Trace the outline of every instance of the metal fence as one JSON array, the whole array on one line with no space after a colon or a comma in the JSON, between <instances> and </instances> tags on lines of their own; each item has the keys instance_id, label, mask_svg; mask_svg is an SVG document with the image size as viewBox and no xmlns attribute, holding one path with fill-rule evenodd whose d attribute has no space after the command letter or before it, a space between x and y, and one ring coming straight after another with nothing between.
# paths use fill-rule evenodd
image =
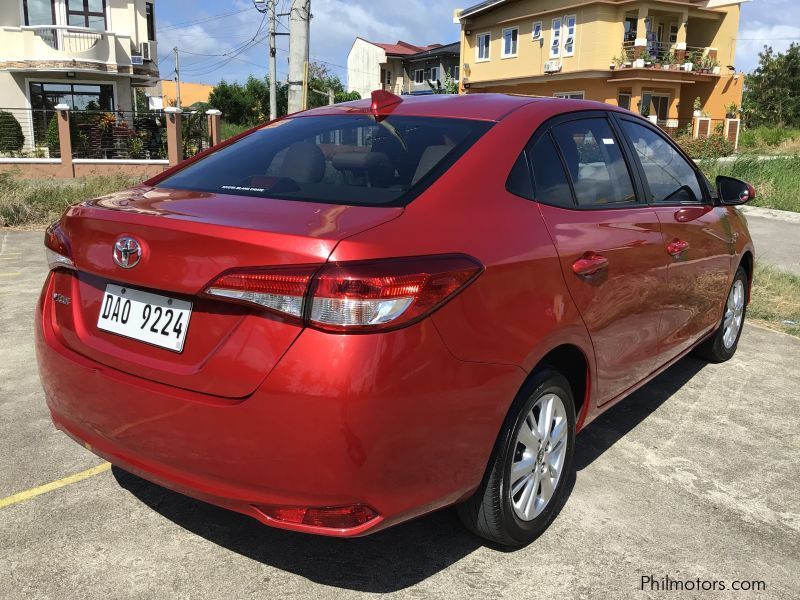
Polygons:
<instances>
[{"instance_id":1,"label":"metal fence","mask_svg":"<svg viewBox=\"0 0 800 600\"><path fill-rule=\"evenodd\" d=\"M137 113L128 111L103 112L99 111L70 111L70 127L73 157L80 159L167 159L167 143L166 120L163 114L157 112L147 113Z\"/></svg>"},{"instance_id":2,"label":"metal fence","mask_svg":"<svg viewBox=\"0 0 800 600\"><path fill-rule=\"evenodd\" d=\"M182 112L183 157L187 158L211 147L212 143L208 126L208 117L203 111Z\"/></svg>"},{"instance_id":3,"label":"metal fence","mask_svg":"<svg viewBox=\"0 0 800 600\"><path fill-rule=\"evenodd\" d=\"M52 135L48 135L48 116L47 111L41 110L10 108L0 108L0 157L7 158L48 158L48 138L58 147L58 138L57 125L54 121L54 130Z\"/></svg>"}]
</instances>

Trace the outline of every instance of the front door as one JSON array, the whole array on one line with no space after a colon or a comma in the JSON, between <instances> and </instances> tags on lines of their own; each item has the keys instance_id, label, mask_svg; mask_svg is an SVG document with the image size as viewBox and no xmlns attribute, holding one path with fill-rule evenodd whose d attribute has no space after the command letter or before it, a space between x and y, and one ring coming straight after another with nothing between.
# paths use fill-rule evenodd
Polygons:
<instances>
[{"instance_id":1,"label":"front door","mask_svg":"<svg viewBox=\"0 0 800 600\"><path fill-rule=\"evenodd\" d=\"M597 397L600 404L613 399L647 376L661 365L659 331L666 281L667 256L664 251L660 225L654 209L642 204L617 136L604 113L593 113L591 117L562 119L534 140L529 154L534 174L536 193L544 219L557 250L568 289L588 329L595 351L597 371Z\"/></svg>"},{"instance_id":2,"label":"front door","mask_svg":"<svg viewBox=\"0 0 800 600\"><path fill-rule=\"evenodd\" d=\"M620 121L622 129L631 144L640 166L648 198L661 224L664 248L669 258L667 303L661 323L662 351L671 357L691 346L716 325L721 317L722 304L730 284L731 262L735 251L733 235L725 209L712 203L704 184L694 167L675 147L671 141L655 128L622 117Z\"/></svg>"}]
</instances>

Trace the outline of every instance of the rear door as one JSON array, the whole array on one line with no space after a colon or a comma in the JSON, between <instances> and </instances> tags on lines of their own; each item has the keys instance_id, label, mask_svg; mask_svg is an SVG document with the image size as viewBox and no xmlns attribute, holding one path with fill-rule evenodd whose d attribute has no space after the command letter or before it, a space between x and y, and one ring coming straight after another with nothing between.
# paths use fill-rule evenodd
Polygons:
<instances>
[{"instance_id":1,"label":"rear door","mask_svg":"<svg viewBox=\"0 0 800 600\"><path fill-rule=\"evenodd\" d=\"M661 365L659 331L666 280L667 256L664 251L660 225L654 210L640 202L641 189L628 164L617 134L606 113L593 112L559 119L535 135L529 147L529 158L533 171L537 201L560 258L563 273L572 298L579 310L591 336L597 361L598 404L611 400L644 378Z\"/></svg>"},{"instance_id":2,"label":"rear door","mask_svg":"<svg viewBox=\"0 0 800 600\"><path fill-rule=\"evenodd\" d=\"M669 262L666 305L662 321L663 352L670 357L675 356L693 344L718 322L731 278L731 262L735 249L733 232L724 208L713 203L702 177L691 163L664 134L649 124L620 115L618 120L640 170L646 195L661 224L664 246Z\"/></svg>"}]
</instances>

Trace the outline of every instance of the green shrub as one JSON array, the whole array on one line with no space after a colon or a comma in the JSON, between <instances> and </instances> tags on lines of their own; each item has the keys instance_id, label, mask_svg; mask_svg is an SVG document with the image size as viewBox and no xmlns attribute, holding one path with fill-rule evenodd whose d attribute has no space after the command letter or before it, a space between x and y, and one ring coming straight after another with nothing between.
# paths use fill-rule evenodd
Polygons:
<instances>
[{"instance_id":1,"label":"green shrub","mask_svg":"<svg viewBox=\"0 0 800 600\"><path fill-rule=\"evenodd\" d=\"M21 126L17 120L11 113L4 111L0 111L0 153L14 154L21 151L23 147L25 139Z\"/></svg>"},{"instance_id":2,"label":"green shrub","mask_svg":"<svg viewBox=\"0 0 800 600\"><path fill-rule=\"evenodd\" d=\"M704 138L690 139L692 138L680 138L679 142L683 149L694 159L715 159L731 155L734 151L733 145L725 136L715 134Z\"/></svg>"}]
</instances>

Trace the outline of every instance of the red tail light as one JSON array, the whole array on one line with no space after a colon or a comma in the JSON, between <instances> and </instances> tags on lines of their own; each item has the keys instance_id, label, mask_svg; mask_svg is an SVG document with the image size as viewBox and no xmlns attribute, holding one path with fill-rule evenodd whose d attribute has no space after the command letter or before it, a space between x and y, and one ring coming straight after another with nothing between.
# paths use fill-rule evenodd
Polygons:
<instances>
[{"instance_id":1,"label":"red tail light","mask_svg":"<svg viewBox=\"0 0 800 600\"><path fill-rule=\"evenodd\" d=\"M218 278L206 290L206 294L255 305L279 313L302 319L305 297L311 277L318 267L310 266L293 268L261 269L242 271L229 271Z\"/></svg>"},{"instance_id":2,"label":"red tail light","mask_svg":"<svg viewBox=\"0 0 800 600\"><path fill-rule=\"evenodd\" d=\"M431 313L467 286L483 269L482 265L470 257L459 255L438 256L327 264L321 267L307 267L237 271L224 274L206 289L206 294L252 304L290 316L304 319L306 324L319 329L337 332L363 332L393 329L414 323Z\"/></svg>"},{"instance_id":3,"label":"red tail light","mask_svg":"<svg viewBox=\"0 0 800 600\"><path fill-rule=\"evenodd\" d=\"M74 269L75 267L72 259L71 252L66 236L57 221L48 227L45 233L44 243L46 251L48 265L50 269L63 268L67 268Z\"/></svg>"},{"instance_id":4,"label":"red tail light","mask_svg":"<svg viewBox=\"0 0 800 600\"><path fill-rule=\"evenodd\" d=\"M347 529L359 526L377 517L377 513L367 506L359 504L347 506L314 508L294 507L283 508L279 507L259 507L259 510L272 519L289 523L300 524L317 527L335 529Z\"/></svg>"}]
</instances>

